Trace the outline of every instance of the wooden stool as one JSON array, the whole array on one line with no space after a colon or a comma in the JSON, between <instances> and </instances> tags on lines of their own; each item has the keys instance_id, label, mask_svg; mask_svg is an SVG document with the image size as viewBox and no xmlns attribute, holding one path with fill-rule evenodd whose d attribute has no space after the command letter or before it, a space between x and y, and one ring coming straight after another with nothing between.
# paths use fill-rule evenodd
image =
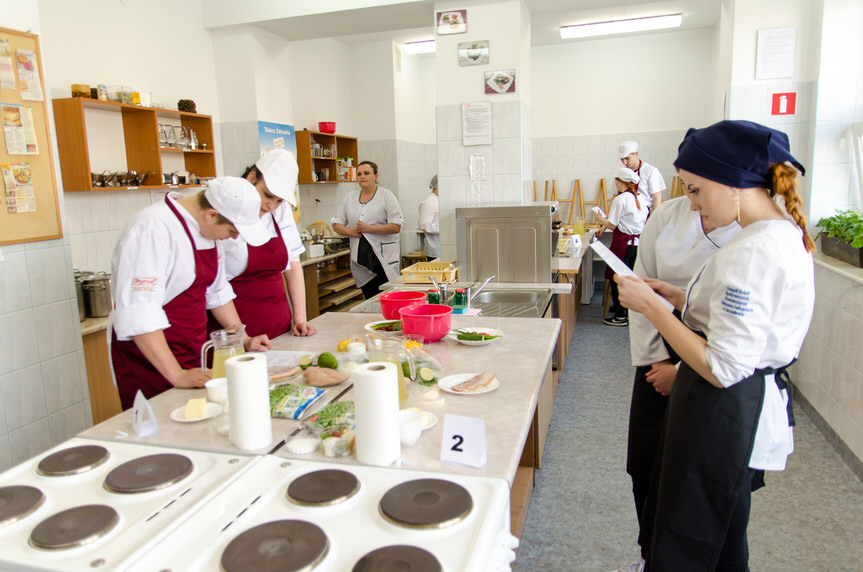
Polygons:
<instances>
[{"instance_id":1,"label":"wooden stool","mask_svg":"<svg viewBox=\"0 0 863 572\"><path fill-rule=\"evenodd\" d=\"M585 205L591 205L598 206L602 209L604 213L608 214L608 203L605 178L600 179L598 194L596 201L584 201L583 194L580 178L574 181L572 202L574 203L577 195L581 216L586 222L585 211ZM570 220L571 225L571 219L572 211L571 209Z\"/></svg>"},{"instance_id":2,"label":"wooden stool","mask_svg":"<svg viewBox=\"0 0 863 572\"><path fill-rule=\"evenodd\" d=\"M670 198L674 198L684 196L684 189L682 181L678 176L674 176L672 181Z\"/></svg>"},{"instance_id":3,"label":"wooden stool","mask_svg":"<svg viewBox=\"0 0 863 572\"><path fill-rule=\"evenodd\" d=\"M402 256L402 268L406 268L413 264L420 262L427 262L428 260L426 254L420 250L416 250Z\"/></svg>"}]
</instances>

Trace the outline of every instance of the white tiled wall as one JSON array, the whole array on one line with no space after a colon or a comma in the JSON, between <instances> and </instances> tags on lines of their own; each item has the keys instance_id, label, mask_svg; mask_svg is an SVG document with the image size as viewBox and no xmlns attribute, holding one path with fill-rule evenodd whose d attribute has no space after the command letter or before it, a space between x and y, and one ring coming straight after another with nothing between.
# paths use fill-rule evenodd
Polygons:
<instances>
[{"instance_id":1,"label":"white tiled wall","mask_svg":"<svg viewBox=\"0 0 863 572\"><path fill-rule=\"evenodd\" d=\"M798 389L857 457L863 461L863 354L860 350L860 340L863 333L863 271L822 255L816 255L815 277L816 285L816 303L812 322L798 361L792 370L794 383ZM846 272L856 275L856 281L834 268L844 268Z\"/></svg>"},{"instance_id":2,"label":"white tiled wall","mask_svg":"<svg viewBox=\"0 0 863 572\"><path fill-rule=\"evenodd\" d=\"M0 264L0 472L73 436L91 425L92 421L75 291L72 276L71 250L68 239L3 246L3 260Z\"/></svg>"}]
</instances>

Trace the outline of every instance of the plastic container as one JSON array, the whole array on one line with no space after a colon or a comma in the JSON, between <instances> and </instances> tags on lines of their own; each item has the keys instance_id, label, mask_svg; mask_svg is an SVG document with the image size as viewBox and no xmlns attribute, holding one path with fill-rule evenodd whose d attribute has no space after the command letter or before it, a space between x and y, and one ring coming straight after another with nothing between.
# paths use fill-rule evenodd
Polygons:
<instances>
[{"instance_id":1,"label":"plastic container","mask_svg":"<svg viewBox=\"0 0 863 572\"><path fill-rule=\"evenodd\" d=\"M383 292L379 297L382 313L385 320L393 320L400 319L399 309L409 306L425 303L426 295L420 291L396 291L392 292Z\"/></svg>"},{"instance_id":2,"label":"plastic container","mask_svg":"<svg viewBox=\"0 0 863 572\"><path fill-rule=\"evenodd\" d=\"M451 282L455 281L457 274L457 269L451 267L451 263L447 262L419 262L401 270L402 278L405 283L431 283L430 277L433 276L439 283L444 281Z\"/></svg>"},{"instance_id":3,"label":"plastic container","mask_svg":"<svg viewBox=\"0 0 863 572\"><path fill-rule=\"evenodd\" d=\"M426 343L437 342L450 331L452 308L448 306L439 304L424 304L405 307L400 310L402 329L405 334L422 334Z\"/></svg>"},{"instance_id":4,"label":"plastic container","mask_svg":"<svg viewBox=\"0 0 863 572\"><path fill-rule=\"evenodd\" d=\"M336 130L336 126L335 122L319 122L318 125L319 132L331 134L334 134Z\"/></svg>"}]
</instances>

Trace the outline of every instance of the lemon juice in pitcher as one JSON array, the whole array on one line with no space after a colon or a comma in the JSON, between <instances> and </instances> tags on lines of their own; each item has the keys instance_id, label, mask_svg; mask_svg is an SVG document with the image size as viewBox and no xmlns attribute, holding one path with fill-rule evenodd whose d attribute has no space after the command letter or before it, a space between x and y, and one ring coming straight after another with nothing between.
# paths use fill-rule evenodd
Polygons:
<instances>
[{"instance_id":1,"label":"lemon juice in pitcher","mask_svg":"<svg viewBox=\"0 0 863 572\"><path fill-rule=\"evenodd\" d=\"M403 407L408 397L407 383L404 368L406 364L408 371L408 377L412 377L414 370L413 357L405 350L405 335L391 335L381 336L377 334L366 334L365 338L370 362L389 362L395 364L398 377L399 408Z\"/></svg>"},{"instance_id":2,"label":"lemon juice in pitcher","mask_svg":"<svg viewBox=\"0 0 863 572\"><path fill-rule=\"evenodd\" d=\"M214 349L213 362L211 372L211 378L226 377L225 362L229 357L246 353L241 344L239 347L235 347Z\"/></svg>"},{"instance_id":3,"label":"lemon juice in pitcher","mask_svg":"<svg viewBox=\"0 0 863 572\"><path fill-rule=\"evenodd\" d=\"M245 325L238 326L240 327L215 331L210 334L211 339L202 346L201 355L201 366L205 373L208 371L206 358L208 349L213 348L214 353L213 358L211 374L211 378L226 377L225 362L228 358L245 353L243 345L244 331Z\"/></svg>"}]
</instances>

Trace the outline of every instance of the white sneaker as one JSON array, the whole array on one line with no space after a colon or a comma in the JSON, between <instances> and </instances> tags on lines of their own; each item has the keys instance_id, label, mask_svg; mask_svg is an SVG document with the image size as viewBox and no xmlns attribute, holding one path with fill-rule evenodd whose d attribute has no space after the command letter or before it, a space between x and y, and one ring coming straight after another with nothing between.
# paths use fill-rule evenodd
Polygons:
<instances>
[{"instance_id":1,"label":"white sneaker","mask_svg":"<svg viewBox=\"0 0 863 572\"><path fill-rule=\"evenodd\" d=\"M639 559L623 567L619 568L616 572L643 572L645 564L645 561L640 558Z\"/></svg>"}]
</instances>

